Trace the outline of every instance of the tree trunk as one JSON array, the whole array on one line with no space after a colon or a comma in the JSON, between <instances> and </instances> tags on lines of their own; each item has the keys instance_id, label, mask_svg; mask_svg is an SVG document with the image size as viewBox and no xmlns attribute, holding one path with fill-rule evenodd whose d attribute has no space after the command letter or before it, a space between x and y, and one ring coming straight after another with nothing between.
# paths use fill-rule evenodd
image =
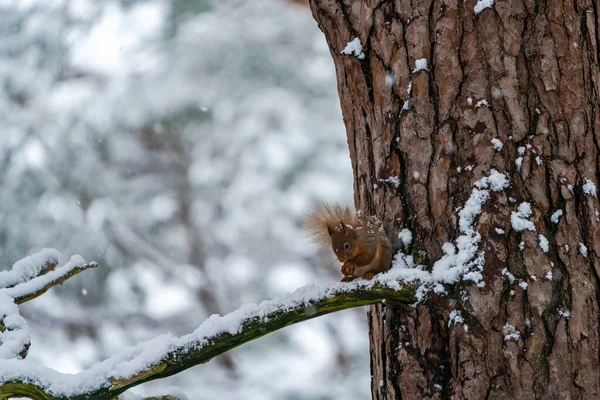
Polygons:
<instances>
[{"instance_id":1,"label":"tree trunk","mask_svg":"<svg viewBox=\"0 0 600 400\"><path fill-rule=\"evenodd\" d=\"M310 0L312 12L326 37L336 66L339 92L354 173L356 208L383 217L386 230L398 249L397 232L404 227L413 231L413 245L404 250L429 269L443 256L442 245L460 237L458 210L470 197L476 181L489 175L492 168L507 175L511 185L506 190L491 193L473 227L482 236L477 247L484 253L483 288L465 280L445 287L447 295L430 294L418 307L371 306L369 313L373 399L515 399L600 398L600 322L598 316L600 296L600 236L596 185L599 175L600 93L600 5L597 0L513 0L467 1L396 0L392 1ZM531 204L533 226L521 231L511 218L523 201ZM448 318L452 310L460 311L465 322ZM357 37L363 47L345 47Z\"/></svg>"}]
</instances>

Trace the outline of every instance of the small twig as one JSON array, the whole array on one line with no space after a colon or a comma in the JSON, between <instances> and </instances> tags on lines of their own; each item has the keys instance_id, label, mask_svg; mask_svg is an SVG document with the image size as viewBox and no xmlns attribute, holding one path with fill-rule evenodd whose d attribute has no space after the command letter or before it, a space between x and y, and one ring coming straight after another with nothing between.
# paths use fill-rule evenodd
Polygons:
<instances>
[{"instance_id":1,"label":"small twig","mask_svg":"<svg viewBox=\"0 0 600 400\"><path fill-rule=\"evenodd\" d=\"M16 262L10 270L0 271L0 288L10 288L28 281L38 276L43 275L55 268L58 263L59 255L57 251L52 249L44 249L44 250L22 259Z\"/></svg>"},{"instance_id":2,"label":"small twig","mask_svg":"<svg viewBox=\"0 0 600 400\"><path fill-rule=\"evenodd\" d=\"M68 279L81 272L88 269L97 267L97 263L87 263L79 256L73 256L70 262L64 265L44 274L10 288L0 289L0 294L4 294L14 298L15 304L20 304L38 297L54 286L61 284Z\"/></svg>"}]
</instances>

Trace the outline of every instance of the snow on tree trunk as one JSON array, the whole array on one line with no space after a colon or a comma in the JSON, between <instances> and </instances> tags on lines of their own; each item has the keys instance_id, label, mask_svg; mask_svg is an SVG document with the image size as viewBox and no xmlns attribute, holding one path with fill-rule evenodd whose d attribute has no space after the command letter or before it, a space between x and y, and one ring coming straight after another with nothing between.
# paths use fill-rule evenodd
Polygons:
<instances>
[{"instance_id":1,"label":"snow on tree trunk","mask_svg":"<svg viewBox=\"0 0 600 400\"><path fill-rule=\"evenodd\" d=\"M372 305L369 312L373 399L506 399L600 398L599 332L600 270L600 231L598 198L600 114L600 6L596 0L562 1L471 0L467 1L390 1L310 0L311 9L328 42L336 66L338 87L355 179L355 202L358 209L381 216L391 239L400 247L399 232L406 227L413 232L412 246L404 250L429 268L443 256L442 245L459 237L458 210L469 199L474 183L495 169L510 179L509 189L491 193L473 228L482 236L477 246L483 253L484 287L465 281L445 286L446 294L432 294L416 307Z\"/></svg>"}]
</instances>

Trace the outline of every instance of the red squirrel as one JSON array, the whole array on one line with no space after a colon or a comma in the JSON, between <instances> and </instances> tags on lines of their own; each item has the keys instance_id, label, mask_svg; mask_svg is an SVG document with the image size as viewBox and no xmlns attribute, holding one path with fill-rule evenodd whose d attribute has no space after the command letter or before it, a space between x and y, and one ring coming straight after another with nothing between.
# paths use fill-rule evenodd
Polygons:
<instances>
[{"instance_id":1,"label":"red squirrel","mask_svg":"<svg viewBox=\"0 0 600 400\"><path fill-rule=\"evenodd\" d=\"M341 272L343 276L342 282L349 282L359 277L365 279L372 279L375 274L389 270L392 262L392 252L391 245L379 220L375 216L366 217L351 211L349 207L334 204L320 203L310 211L305 220L305 227L313 241L324 247L331 247L337 258L342 263Z\"/></svg>"}]
</instances>

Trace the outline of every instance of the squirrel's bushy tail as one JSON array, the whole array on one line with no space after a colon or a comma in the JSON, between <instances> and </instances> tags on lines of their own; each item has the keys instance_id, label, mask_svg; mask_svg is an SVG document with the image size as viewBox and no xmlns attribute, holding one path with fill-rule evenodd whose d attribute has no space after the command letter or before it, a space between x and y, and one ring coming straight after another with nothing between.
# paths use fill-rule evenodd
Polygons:
<instances>
[{"instance_id":1,"label":"squirrel's bushy tail","mask_svg":"<svg viewBox=\"0 0 600 400\"><path fill-rule=\"evenodd\" d=\"M324 202L320 202L312 208L305 218L304 227L307 231L307 236L316 243L325 247L331 246L331 239L328 228L334 229L343 223L344 225L356 226L356 217L349 207L336 204L331 205Z\"/></svg>"}]
</instances>

